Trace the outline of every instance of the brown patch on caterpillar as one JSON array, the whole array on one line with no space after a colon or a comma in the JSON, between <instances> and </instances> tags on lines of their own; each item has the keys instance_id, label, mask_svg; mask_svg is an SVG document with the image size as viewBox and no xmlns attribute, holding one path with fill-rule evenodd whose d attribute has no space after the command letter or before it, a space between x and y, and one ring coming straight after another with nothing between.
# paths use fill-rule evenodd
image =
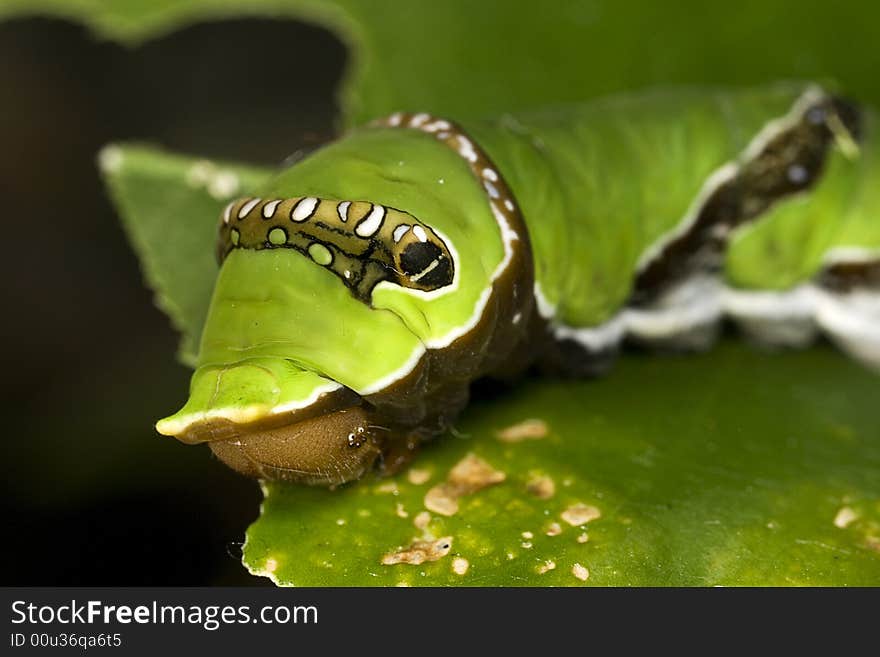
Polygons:
<instances>
[{"instance_id":1,"label":"brown patch on caterpillar","mask_svg":"<svg viewBox=\"0 0 880 657\"><path fill-rule=\"evenodd\" d=\"M361 398L349 389L341 387L335 390L322 394L316 402L303 408L281 413L275 413L255 421L246 423L238 423L222 417L213 417L188 424L183 431L173 435L178 440L187 444L197 444L216 441L235 440L244 435L261 433L300 423L322 415L330 414L360 405Z\"/></svg>"},{"instance_id":2,"label":"brown patch on caterpillar","mask_svg":"<svg viewBox=\"0 0 880 657\"><path fill-rule=\"evenodd\" d=\"M835 292L846 293L858 288L866 288L880 291L880 259L875 260L853 261L842 261L829 264L818 274L816 280L819 285Z\"/></svg>"},{"instance_id":3,"label":"brown patch on caterpillar","mask_svg":"<svg viewBox=\"0 0 880 657\"><path fill-rule=\"evenodd\" d=\"M369 469L380 455L379 441L370 428L373 424L369 413L362 407L354 407L285 426L242 434L232 439L212 441L210 446L215 455L232 468L249 476L282 480L315 485L333 485L359 478Z\"/></svg>"},{"instance_id":4,"label":"brown patch on caterpillar","mask_svg":"<svg viewBox=\"0 0 880 657\"><path fill-rule=\"evenodd\" d=\"M446 516L454 515L459 510L458 499L463 496L471 494L489 486L503 482L507 478L505 473L495 469L485 461L470 452L453 467L448 476L446 481L431 488L426 494L424 500L425 507L431 511Z\"/></svg>"},{"instance_id":5,"label":"brown patch on caterpillar","mask_svg":"<svg viewBox=\"0 0 880 657\"><path fill-rule=\"evenodd\" d=\"M707 193L685 231L667 242L642 265L636 277L629 305L646 306L654 302L668 289L698 271L713 271L719 267L731 232L740 225L757 218L774 203L787 196L810 189L821 177L829 153L833 144L853 144L862 131L859 109L844 100L811 90L799 97L789 115L779 120L787 123L783 128L765 137L763 131L746 148L747 159L740 163L730 162L719 169L709 178L700 194Z\"/></svg>"},{"instance_id":6,"label":"brown patch on caterpillar","mask_svg":"<svg viewBox=\"0 0 880 657\"><path fill-rule=\"evenodd\" d=\"M549 432L549 427L543 420L537 419L528 419L495 432L495 436L499 441L507 443L518 443L527 440L535 440L545 438Z\"/></svg>"},{"instance_id":7,"label":"brown patch on caterpillar","mask_svg":"<svg viewBox=\"0 0 880 657\"><path fill-rule=\"evenodd\" d=\"M451 549L452 543L452 536L447 536L432 541L420 540L414 540L409 546L386 554L382 558L380 562L384 565L406 564L415 565L439 560L447 555Z\"/></svg>"}]
</instances>

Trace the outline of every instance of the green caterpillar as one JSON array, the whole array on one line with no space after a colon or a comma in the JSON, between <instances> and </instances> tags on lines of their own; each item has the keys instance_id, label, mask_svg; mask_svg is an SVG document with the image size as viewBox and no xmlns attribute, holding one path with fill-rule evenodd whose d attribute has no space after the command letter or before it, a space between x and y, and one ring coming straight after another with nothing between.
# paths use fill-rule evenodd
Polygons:
<instances>
[{"instance_id":1,"label":"green caterpillar","mask_svg":"<svg viewBox=\"0 0 880 657\"><path fill-rule=\"evenodd\" d=\"M188 443L207 443L224 462L247 475L329 485L356 479L378 462L392 470L406 460L420 442L446 430L467 403L469 383L481 376L511 376L534 364L578 375L605 367L624 339L673 348L701 348L710 344L723 317L730 317L756 338L775 345L803 345L821 331L859 359L880 367L880 142L876 115L813 85L783 84L739 91L685 89L611 98L527 115L458 124L424 114L397 114L354 132L282 171L255 196L230 203L221 219L218 255L222 261L186 406L156 425L159 431Z\"/></svg>"}]
</instances>

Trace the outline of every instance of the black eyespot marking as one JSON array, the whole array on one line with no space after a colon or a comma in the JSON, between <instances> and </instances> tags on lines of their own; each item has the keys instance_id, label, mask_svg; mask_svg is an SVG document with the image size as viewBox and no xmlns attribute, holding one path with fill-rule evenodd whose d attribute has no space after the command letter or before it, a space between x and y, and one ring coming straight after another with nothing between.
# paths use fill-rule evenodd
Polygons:
<instances>
[{"instance_id":1,"label":"black eyespot marking","mask_svg":"<svg viewBox=\"0 0 880 657\"><path fill-rule=\"evenodd\" d=\"M424 289L434 289L451 284L453 276L451 261L436 244L429 242L415 242L407 245L400 257L400 265L401 269L411 282Z\"/></svg>"},{"instance_id":2,"label":"black eyespot marking","mask_svg":"<svg viewBox=\"0 0 880 657\"><path fill-rule=\"evenodd\" d=\"M424 287L430 289L436 289L451 284L453 279L452 265L450 260L446 257L441 255L438 260L437 265L423 276L417 281Z\"/></svg>"},{"instance_id":3,"label":"black eyespot marking","mask_svg":"<svg viewBox=\"0 0 880 657\"><path fill-rule=\"evenodd\" d=\"M403 271L407 276L415 276L422 272L436 259L443 254L441 249L431 242L414 242L406 247L400 257L400 264Z\"/></svg>"}]
</instances>

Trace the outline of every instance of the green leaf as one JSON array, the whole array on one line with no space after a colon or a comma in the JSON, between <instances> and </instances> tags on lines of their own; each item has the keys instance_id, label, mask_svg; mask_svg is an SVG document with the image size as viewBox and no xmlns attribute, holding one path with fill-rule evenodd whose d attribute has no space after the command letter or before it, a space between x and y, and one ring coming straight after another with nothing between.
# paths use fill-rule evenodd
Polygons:
<instances>
[{"instance_id":1,"label":"green leaf","mask_svg":"<svg viewBox=\"0 0 880 657\"><path fill-rule=\"evenodd\" d=\"M332 491L269 483L261 517L248 531L243 560L253 573L270 576L279 584L368 586L373 585L880 585L880 427L876 419L876 376L827 347L772 355L731 340L705 356L626 355L606 378L587 381L529 381L494 400L471 405L457 428L458 436L446 436L424 449L409 471L389 479L373 478ZM507 474L504 482L461 498L459 512L449 517L433 513L424 534L413 522L425 509L425 494L470 452ZM383 556L424 537L453 539L450 553L431 563L382 565ZM506 444L495 437L498 430L530 418L543 420L550 429L546 438ZM602 515L580 527L567 524L562 512L577 503L596 508ZM530 479L549 476L556 493L544 501L526 490ZM432 474L429 482L417 485L408 479L412 472ZM455 573L456 558L468 561L466 574ZM578 563L589 575L585 581L573 575Z\"/></svg>"},{"instance_id":2,"label":"green leaf","mask_svg":"<svg viewBox=\"0 0 880 657\"><path fill-rule=\"evenodd\" d=\"M726 344L709 355L688 358L627 355L607 379L574 382L530 381L498 399L472 405L457 431L427 447L409 472L388 480L369 479L333 492L269 483L262 516L248 531L245 565L284 584L649 585L879 584L880 575L880 439L875 408L877 378L827 348L770 356L740 344ZM879 6L802 0L729 4L598 2L558 3L538 11L526 0L414 0L380 12L372 0L143 0L109 3L98 0L0 0L0 16L48 12L89 23L101 35L133 44L198 21L245 16L297 17L329 27L350 47L352 64L342 91L344 124L350 125L403 108L459 117L507 112L659 83L747 84L780 78L835 78L848 93L880 106L880 85L869 58L852 53L874 53ZM223 201L192 182L195 160L139 147L121 147L102 154L109 186L161 305L185 335L182 355L191 364L214 276L213 233ZM461 498L458 512L448 517L434 513L424 530L413 526L427 492L470 452L506 474L506 481ZM450 553L434 562L382 566L381 559L420 538L452 538ZM497 441L495 431L529 418L541 418L550 428L546 438L510 444ZM601 513L583 528L568 525L560 514L577 502ZM242 192L260 182L265 171L220 164L240 177ZM526 491L535 476L553 479L555 495L543 501ZM408 476L423 469L432 473L428 483L413 484Z\"/></svg>"},{"instance_id":3,"label":"green leaf","mask_svg":"<svg viewBox=\"0 0 880 657\"><path fill-rule=\"evenodd\" d=\"M215 249L218 222L224 205L234 196L243 195L260 184L271 172L262 169L172 154L151 147L132 145L110 145L101 150L99 161L105 180L129 237L139 257L148 285L156 291L156 303L171 319L173 324L182 334L179 358L192 367L195 363L201 331L217 272Z\"/></svg>"},{"instance_id":4,"label":"green leaf","mask_svg":"<svg viewBox=\"0 0 880 657\"><path fill-rule=\"evenodd\" d=\"M538 5L532 0L412 0L382 3L375 0L134 0L119 3L102 0L0 0L0 16L47 13L83 20L103 36L134 44L195 22L247 16L303 19L326 27L338 35L351 51L351 66L341 92L345 125L351 125L401 109L433 112L458 118L507 112L652 85L681 83L748 84L787 78L835 78L848 93L880 106L880 92L876 72L876 26L880 20L880 3L829 3L823 0L746 0L736 3L707 3L701 0L686 0L672 3L595 0Z\"/></svg>"}]
</instances>

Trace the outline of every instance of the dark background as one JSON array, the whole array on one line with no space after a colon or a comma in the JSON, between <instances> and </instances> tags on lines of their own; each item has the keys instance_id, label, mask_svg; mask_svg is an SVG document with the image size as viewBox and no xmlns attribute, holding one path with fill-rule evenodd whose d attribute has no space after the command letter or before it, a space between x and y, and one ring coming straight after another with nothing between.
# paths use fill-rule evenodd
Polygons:
<instances>
[{"instance_id":1,"label":"dark background","mask_svg":"<svg viewBox=\"0 0 880 657\"><path fill-rule=\"evenodd\" d=\"M145 140L182 152L275 165L295 151L333 137L338 113L334 95L346 58L344 47L325 30L292 21L246 20L199 24L132 49L96 40L84 27L56 20L30 19L0 23L0 180L3 225L2 372L3 463L1 584L8 585L155 585L261 584L269 581L249 576L238 561L245 529L258 515L261 496L257 483L238 476L214 459L207 448L184 446L155 432L152 424L184 402L191 372L174 361L178 338L164 315L157 310L97 173L96 153L111 140Z\"/></svg>"}]
</instances>

